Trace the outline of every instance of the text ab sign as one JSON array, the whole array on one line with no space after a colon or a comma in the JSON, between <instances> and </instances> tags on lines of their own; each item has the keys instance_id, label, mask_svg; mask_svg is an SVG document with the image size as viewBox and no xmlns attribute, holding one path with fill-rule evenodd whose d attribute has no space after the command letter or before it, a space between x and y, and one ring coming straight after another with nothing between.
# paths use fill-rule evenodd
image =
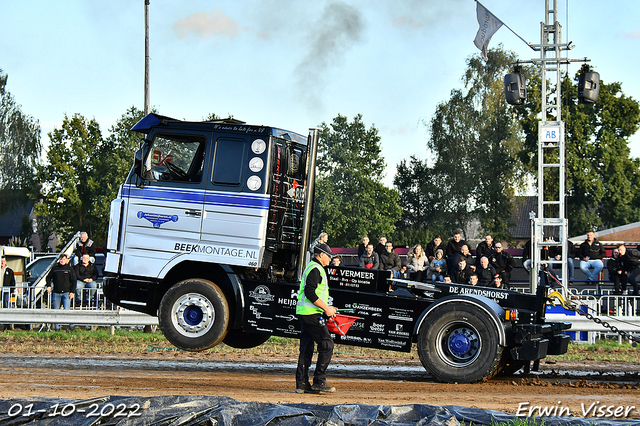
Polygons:
<instances>
[{"instance_id":1,"label":"text ab sign","mask_svg":"<svg viewBox=\"0 0 640 426\"><path fill-rule=\"evenodd\" d=\"M559 143L561 136L561 124L545 125L539 125L539 142L554 142Z\"/></svg>"}]
</instances>

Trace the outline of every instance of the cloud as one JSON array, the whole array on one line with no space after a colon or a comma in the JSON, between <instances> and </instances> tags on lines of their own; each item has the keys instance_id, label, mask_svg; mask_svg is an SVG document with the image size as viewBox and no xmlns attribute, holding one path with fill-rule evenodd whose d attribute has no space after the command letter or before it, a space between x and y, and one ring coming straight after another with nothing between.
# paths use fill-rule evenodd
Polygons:
<instances>
[{"instance_id":1,"label":"cloud","mask_svg":"<svg viewBox=\"0 0 640 426\"><path fill-rule=\"evenodd\" d=\"M174 23L173 28L178 37L183 38L191 35L201 39L209 39L215 37L221 37L234 38L240 34L238 23L228 16L224 14L220 8L215 8L212 13L198 12L190 15L185 18L180 19Z\"/></svg>"},{"instance_id":2,"label":"cloud","mask_svg":"<svg viewBox=\"0 0 640 426\"><path fill-rule=\"evenodd\" d=\"M360 12L355 8L343 2L332 2L327 4L317 22L308 26L310 32L306 55L296 68L297 80L300 91L308 106L313 109L320 109L322 105L321 94L324 90L329 70L341 62L352 47L361 40L364 27L363 19Z\"/></svg>"},{"instance_id":3,"label":"cloud","mask_svg":"<svg viewBox=\"0 0 640 426\"><path fill-rule=\"evenodd\" d=\"M640 31L634 31L630 32L622 32L623 38L630 39L640 39Z\"/></svg>"},{"instance_id":4,"label":"cloud","mask_svg":"<svg viewBox=\"0 0 640 426\"><path fill-rule=\"evenodd\" d=\"M407 27L415 29L420 28L424 26L424 23L422 22L417 21L409 17L403 16L399 16L401 17L397 17L392 20L392 25L397 28Z\"/></svg>"},{"instance_id":5,"label":"cloud","mask_svg":"<svg viewBox=\"0 0 640 426\"><path fill-rule=\"evenodd\" d=\"M406 0L401 2L394 2L393 5L387 5L389 18L392 26L398 29L432 31L443 26L449 27L452 20L461 16L459 12L461 8L468 6L466 0L449 0L445 2L438 0Z\"/></svg>"}]
</instances>

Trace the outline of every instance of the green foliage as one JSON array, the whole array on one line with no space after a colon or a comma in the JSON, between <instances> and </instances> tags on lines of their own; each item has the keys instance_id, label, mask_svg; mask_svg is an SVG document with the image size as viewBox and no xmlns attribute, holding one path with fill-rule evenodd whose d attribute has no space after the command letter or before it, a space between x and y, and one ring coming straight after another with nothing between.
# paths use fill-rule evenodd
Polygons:
<instances>
[{"instance_id":1,"label":"green foliage","mask_svg":"<svg viewBox=\"0 0 640 426\"><path fill-rule=\"evenodd\" d=\"M40 152L42 148L40 138L40 123L32 117L24 114L6 87L8 76L0 68L0 215L17 206L23 206L35 198L37 183L36 176Z\"/></svg>"},{"instance_id":2,"label":"green foliage","mask_svg":"<svg viewBox=\"0 0 640 426\"><path fill-rule=\"evenodd\" d=\"M87 231L93 238L100 219L95 212L95 205L100 189L100 177L96 174L95 159L102 142L102 136L96 119L88 120L76 113L71 119L65 115L62 127L49 133L50 145L47 154L47 165L41 169L42 182L45 182L42 192L45 201L36 207L36 211L39 215L48 217L51 221L50 225L64 242L79 230Z\"/></svg>"},{"instance_id":3,"label":"green foliage","mask_svg":"<svg viewBox=\"0 0 640 426\"><path fill-rule=\"evenodd\" d=\"M565 139L567 210L566 214L569 221L569 235L585 234L589 229L603 229L640 221L640 160L630 157L629 137L637 132L640 121L640 106L637 101L624 95L620 82L608 83L601 81L599 98L596 104L578 104L576 80L564 75L562 82L562 118L566 128ZM520 159L530 159L528 166L532 171L537 165L538 117L541 105L539 90L533 94L530 90L528 102L515 110L521 120L526 137L526 142L520 154ZM556 199L558 191L558 179L556 175L545 176L545 198ZM532 77L528 87L538 87L540 78L536 70L529 70Z\"/></svg>"},{"instance_id":4,"label":"green foliage","mask_svg":"<svg viewBox=\"0 0 640 426\"><path fill-rule=\"evenodd\" d=\"M469 57L463 79L466 90L452 90L449 100L439 104L433 117L429 123L430 137L426 146L433 157L432 164L414 158L400 163L394 183L401 195L403 210L401 228L419 226L447 236L455 229L462 229L466 236L468 225L473 218L480 218L481 232L490 232L500 239L509 239L508 229L512 212L515 191L521 184L525 171L518 159L522 144L519 124L509 112L503 93L503 78L516 58L512 52L506 52L499 48L488 51L489 62L485 62L477 55Z\"/></svg>"},{"instance_id":5,"label":"green foliage","mask_svg":"<svg viewBox=\"0 0 640 426\"><path fill-rule=\"evenodd\" d=\"M380 140L377 129L373 126L367 130L359 114L350 122L339 114L330 124L322 123L320 135L321 139L318 151L318 174L315 193L313 235L318 235L321 231L328 232L331 246L348 247L359 243L363 234L368 234L373 241L380 235L391 235L395 229L394 225L401 215L401 209L398 204L398 191L385 187L382 182L382 173L386 164L381 156Z\"/></svg>"},{"instance_id":6,"label":"green foliage","mask_svg":"<svg viewBox=\"0 0 640 426\"><path fill-rule=\"evenodd\" d=\"M42 190L43 202L36 207L36 213L42 218L45 224L44 235L54 230L62 241L66 241L78 231L86 231L98 245L104 245L106 240L111 200L116 197L119 186L124 180L132 164L133 153L139 144L139 136L128 131L144 114L132 106L110 130L111 134L107 138L103 138L96 119L89 120L76 113L72 118L65 116L61 129L54 129L49 135L51 143L47 155L48 164L40 169L41 180L45 183Z\"/></svg>"}]
</instances>

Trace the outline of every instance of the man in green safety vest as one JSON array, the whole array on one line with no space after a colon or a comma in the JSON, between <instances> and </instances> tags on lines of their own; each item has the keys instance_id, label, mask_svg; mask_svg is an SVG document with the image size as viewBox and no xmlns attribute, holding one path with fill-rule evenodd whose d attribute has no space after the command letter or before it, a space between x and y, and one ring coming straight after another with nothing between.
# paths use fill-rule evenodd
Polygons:
<instances>
[{"instance_id":1,"label":"man in green safety vest","mask_svg":"<svg viewBox=\"0 0 640 426\"><path fill-rule=\"evenodd\" d=\"M326 370L332 358L334 344L326 324L327 319L336 316L337 309L329 305L328 281L325 269L335 255L326 243L318 243L313 249L314 257L307 265L302 276L296 309L296 313L300 321L301 327L301 332L298 364L296 374L296 393L330 393L335 392L336 388L326 384ZM317 345L318 356L312 386L309 382L309 371L314 350L314 341Z\"/></svg>"}]
</instances>

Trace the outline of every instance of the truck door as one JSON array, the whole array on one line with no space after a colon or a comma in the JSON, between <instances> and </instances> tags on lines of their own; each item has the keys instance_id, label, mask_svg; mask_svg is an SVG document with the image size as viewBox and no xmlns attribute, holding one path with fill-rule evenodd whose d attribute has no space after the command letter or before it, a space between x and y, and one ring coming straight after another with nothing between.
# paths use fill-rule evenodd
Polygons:
<instances>
[{"instance_id":1,"label":"truck door","mask_svg":"<svg viewBox=\"0 0 640 426\"><path fill-rule=\"evenodd\" d=\"M254 267L259 266L264 239L269 202L265 172L268 161L267 138L246 135L222 134L214 134L212 145L212 158L210 170L207 174L205 209L203 216L201 250L208 261L226 264Z\"/></svg>"},{"instance_id":2,"label":"truck door","mask_svg":"<svg viewBox=\"0 0 640 426\"><path fill-rule=\"evenodd\" d=\"M206 182L202 175L207 159L207 134L163 130L148 136L151 143L145 160L150 164L154 179L141 186L132 184L123 186L123 199L128 198L125 233L127 256L123 256L122 273L135 275L158 276L165 265L172 259L185 253L189 253L197 247L200 240Z\"/></svg>"}]
</instances>

